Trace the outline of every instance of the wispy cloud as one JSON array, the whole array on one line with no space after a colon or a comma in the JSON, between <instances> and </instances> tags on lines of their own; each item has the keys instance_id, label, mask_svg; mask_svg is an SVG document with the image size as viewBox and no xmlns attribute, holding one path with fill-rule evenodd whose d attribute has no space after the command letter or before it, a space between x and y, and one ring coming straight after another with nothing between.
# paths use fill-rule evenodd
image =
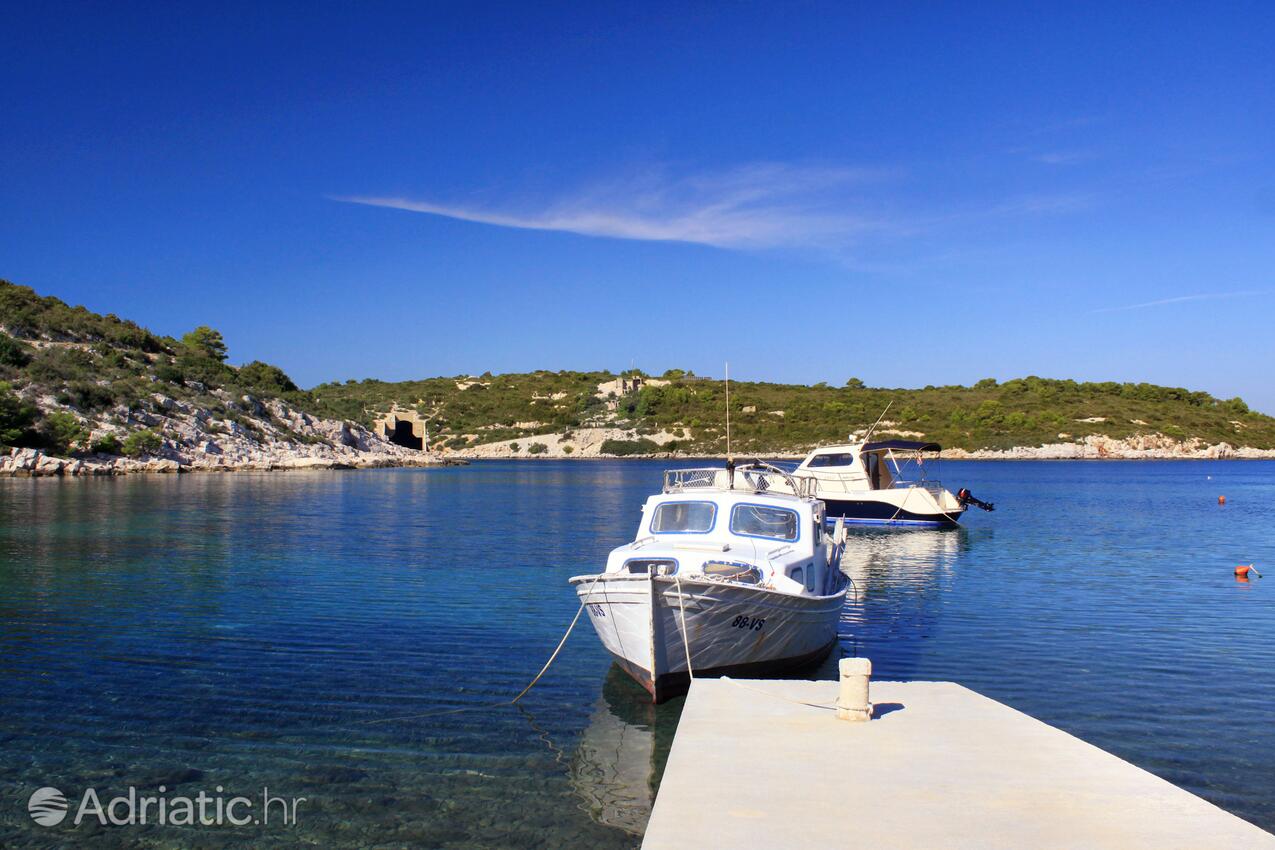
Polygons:
<instances>
[{"instance_id":1,"label":"wispy cloud","mask_svg":"<svg viewBox=\"0 0 1275 850\"><path fill-rule=\"evenodd\" d=\"M795 245L844 244L864 233L891 229L895 224L863 212L863 185L888 177L888 172L864 169L760 163L720 173L673 177L661 168L572 190L549 203L503 201L497 204L456 202L381 196L333 196L333 200L412 211L512 228L568 232L582 235L635 240L686 242L728 248L760 248Z\"/></svg>"},{"instance_id":2,"label":"wispy cloud","mask_svg":"<svg viewBox=\"0 0 1275 850\"><path fill-rule=\"evenodd\" d=\"M1079 164L1093 159L1094 155L1091 151L1077 150L1071 151L1052 151L1035 154L1030 157L1033 161L1047 165L1062 166Z\"/></svg>"},{"instance_id":3,"label":"wispy cloud","mask_svg":"<svg viewBox=\"0 0 1275 850\"><path fill-rule=\"evenodd\" d=\"M1074 213L1095 205L1095 195L1074 191L985 198L981 203L935 206L930 197L943 195L943 177L933 177L937 191L919 185L926 177L897 170L767 163L755 163L720 172L678 173L668 167L650 168L561 190L547 197L507 192L498 198L473 193L466 199L377 195L329 195L336 201L409 211L508 228L560 232L617 239L690 243L728 249L806 249L832 256L849 267L901 246L913 256L916 236L976 232L998 219Z\"/></svg>"},{"instance_id":4,"label":"wispy cloud","mask_svg":"<svg viewBox=\"0 0 1275 850\"><path fill-rule=\"evenodd\" d=\"M1179 296L1134 304L1094 309L1090 313L1106 313L1126 311L1191 302L1230 299L1234 298L1269 294L1263 290L1246 290L1223 293L1208 293Z\"/></svg>"}]
</instances>

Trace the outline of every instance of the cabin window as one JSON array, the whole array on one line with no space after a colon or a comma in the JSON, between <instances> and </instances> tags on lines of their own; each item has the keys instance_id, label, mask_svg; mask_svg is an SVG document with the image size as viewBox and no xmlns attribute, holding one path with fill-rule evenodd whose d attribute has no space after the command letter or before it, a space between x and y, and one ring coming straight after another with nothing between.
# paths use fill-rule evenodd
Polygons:
<instances>
[{"instance_id":1,"label":"cabin window","mask_svg":"<svg viewBox=\"0 0 1275 850\"><path fill-rule=\"evenodd\" d=\"M810 459L807 468L850 466L854 464L854 455L851 453L831 453L817 455Z\"/></svg>"},{"instance_id":2,"label":"cabin window","mask_svg":"<svg viewBox=\"0 0 1275 850\"><path fill-rule=\"evenodd\" d=\"M711 502L690 501L663 502L656 507L650 526L651 533L702 533L710 531L715 523L716 506Z\"/></svg>"},{"instance_id":3,"label":"cabin window","mask_svg":"<svg viewBox=\"0 0 1275 850\"><path fill-rule=\"evenodd\" d=\"M804 567L796 567L790 571L789 576L792 580L800 584L805 584L805 571Z\"/></svg>"},{"instance_id":4,"label":"cabin window","mask_svg":"<svg viewBox=\"0 0 1275 850\"><path fill-rule=\"evenodd\" d=\"M798 514L791 510L758 505L740 504L733 509L731 517L731 531L735 534L779 540L795 541L798 537Z\"/></svg>"},{"instance_id":5,"label":"cabin window","mask_svg":"<svg viewBox=\"0 0 1275 850\"><path fill-rule=\"evenodd\" d=\"M626 562L625 567L630 574L638 574L671 575L677 571L677 562L672 559L632 559Z\"/></svg>"}]
</instances>

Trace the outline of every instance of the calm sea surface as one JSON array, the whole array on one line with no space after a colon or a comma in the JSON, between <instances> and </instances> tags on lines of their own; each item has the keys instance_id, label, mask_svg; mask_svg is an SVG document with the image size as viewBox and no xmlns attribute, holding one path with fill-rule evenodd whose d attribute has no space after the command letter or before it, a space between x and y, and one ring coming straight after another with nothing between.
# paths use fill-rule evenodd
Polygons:
<instances>
[{"instance_id":1,"label":"calm sea surface","mask_svg":"<svg viewBox=\"0 0 1275 850\"><path fill-rule=\"evenodd\" d=\"M494 462L447 469L133 477L98 481L0 480L0 846L59 846L91 838L94 846L631 847L638 845L682 703L651 708L640 690L612 667L584 619L552 670L518 707L476 708L517 694L545 661L578 606L566 578L598 569L608 549L633 538L642 500L660 485L661 462ZM843 565L856 584L844 616L842 653L870 656L878 678L952 679L1070 731L1271 830L1275 825L1275 462L948 462L942 480L998 503L994 515L974 511L960 531L856 532ZM168 794L249 796L259 813L263 786L275 797L302 797L294 824L218 826L36 826L27 814L27 797L42 785L60 788L75 810L88 787L102 799L164 785ZM1231 569L1251 561L1271 577L1238 583Z\"/></svg>"}]
</instances>

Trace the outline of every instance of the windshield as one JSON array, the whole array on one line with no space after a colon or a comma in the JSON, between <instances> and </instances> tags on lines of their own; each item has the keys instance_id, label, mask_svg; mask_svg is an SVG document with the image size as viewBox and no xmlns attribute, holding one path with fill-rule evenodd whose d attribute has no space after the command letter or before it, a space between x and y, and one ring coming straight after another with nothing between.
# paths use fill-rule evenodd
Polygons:
<instances>
[{"instance_id":1,"label":"windshield","mask_svg":"<svg viewBox=\"0 0 1275 850\"><path fill-rule=\"evenodd\" d=\"M798 514L793 510L755 505L737 505L732 512L731 521L731 532L741 535L791 541L796 540L798 535Z\"/></svg>"},{"instance_id":2,"label":"windshield","mask_svg":"<svg viewBox=\"0 0 1275 850\"><path fill-rule=\"evenodd\" d=\"M702 533L710 531L714 527L716 506L712 502L694 501L663 502L656 507L650 526L651 533Z\"/></svg>"},{"instance_id":3,"label":"windshield","mask_svg":"<svg viewBox=\"0 0 1275 850\"><path fill-rule=\"evenodd\" d=\"M809 460L807 467L812 468L844 466L851 466L854 462L854 455L850 453L832 453L816 455Z\"/></svg>"}]
</instances>

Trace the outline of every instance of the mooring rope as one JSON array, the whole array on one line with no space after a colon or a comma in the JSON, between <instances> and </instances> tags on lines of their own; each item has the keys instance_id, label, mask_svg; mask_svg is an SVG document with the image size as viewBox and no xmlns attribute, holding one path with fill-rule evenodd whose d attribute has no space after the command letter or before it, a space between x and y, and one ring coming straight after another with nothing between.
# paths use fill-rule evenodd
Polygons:
<instances>
[{"instance_id":1,"label":"mooring rope","mask_svg":"<svg viewBox=\"0 0 1275 850\"><path fill-rule=\"evenodd\" d=\"M549 669L558 656L576 625L595 586L605 573L600 573L595 576L582 598L581 602L570 624L551 655L542 668L523 690L510 700L451 709L443 709L421 714L357 721L353 725L366 725L424 718L428 717L515 705L535 686Z\"/></svg>"},{"instance_id":2,"label":"mooring rope","mask_svg":"<svg viewBox=\"0 0 1275 850\"><path fill-rule=\"evenodd\" d=\"M728 676L722 676L721 680L743 689L751 691L777 699L800 705L827 710L834 710L837 706L836 700L826 703L814 703L789 697L759 688L750 686Z\"/></svg>"},{"instance_id":3,"label":"mooring rope","mask_svg":"<svg viewBox=\"0 0 1275 850\"><path fill-rule=\"evenodd\" d=\"M680 581L680 577L675 574L674 577L678 595L681 620L681 628L686 658L688 677L693 680L694 676L691 662L691 658L685 615L684 597L682 591Z\"/></svg>"}]
</instances>

